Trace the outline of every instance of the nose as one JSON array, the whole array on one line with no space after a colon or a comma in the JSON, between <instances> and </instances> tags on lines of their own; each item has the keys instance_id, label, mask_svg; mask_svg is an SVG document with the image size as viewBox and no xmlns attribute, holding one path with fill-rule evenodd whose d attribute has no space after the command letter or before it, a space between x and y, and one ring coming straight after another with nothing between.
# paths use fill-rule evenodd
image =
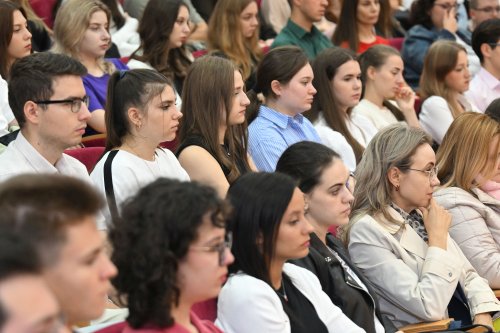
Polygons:
<instances>
[{"instance_id":1,"label":"nose","mask_svg":"<svg viewBox=\"0 0 500 333\"><path fill-rule=\"evenodd\" d=\"M108 40L110 39L110 35L107 29L103 28L102 34L101 36L102 40Z\"/></svg>"},{"instance_id":2,"label":"nose","mask_svg":"<svg viewBox=\"0 0 500 333\"><path fill-rule=\"evenodd\" d=\"M223 261L224 266L227 266L233 263L235 259L234 256L229 248L227 248L226 247L225 252L226 250L225 255L224 263Z\"/></svg>"},{"instance_id":3,"label":"nose","mask_svg":"<svg viewBox=\"0 0 500 333\"><path fill-rule=\"evenodd\" d=\"M184 25L184 32L189 33L191 32L191 29L187 20L186 23Z\"/></svg>"},{"instance_id":4,"label":"nose","mask_svg":"<svg viewBox=\"0 0 500 333\"><path fill-rule=\"evenodd\" d=\"M304 224L303 225L302 233L305 234L309 234L313 232L314 230L313 226L311 225L305 217L304 216L302 220Z\"/></svg>"},{"instance_id":5,"label":"nose","mask_svg":"<svg viewBox=\"0 0 500 333\"><path fill-rule=\"evenodd\" d=\"M174 119L178 119L177 120L183 117L183 115L179 108L176 106L175 105Z\"/></svg>"},{"instance_id":6,"label":"nose","mask_svg":"<svg viewBox=\"0 0 500 333\"><path fill-rule=\"evenodd\" d=\"M79 116L79 119L82 120L86 121L90 119L91 118L91 114L86 104L84 103L83 102L80 111L78 112Z\"/></svg>"},{"instance_id":7,"label":"nose","mask_svg":"<svg viewBox=\"0 0 500 333\"><path fill-rule=\"evenodd\" d=\"M361 89L362 87L362 83L360 79L357 79L353 82L355 82L354 85L354 89L357 90Z\"/></svg>"},{"instance_id":8,"label":"nose","mask_svg":"<svg viewBox=\"0 0 500 333\"><path fill-rule=\"evenodd\" d=\"M349 203L353 201L354 199L354 195L353 197L352 193L346 185L345 187L345 194L344 199L343 197L345 203Z\"/></svg>"},{"instance_id":9,"label":"nose","mask_svg":"<svg viewBox=\"0 0 500 333\"><path fill-rule=\"evenodd\" d=\"M24 37L25 37L26 40L28 40L32 38L32 36L31 32L27 29L25 29L26 32Z\"/></svg>"},{"instance_id":10,"label":"nose","mask_svg":"<svg viewBox=\"0 0 500 333\"><path fill-rule=\"evenodd\" d=\"M317 92L316 88L314 87L312 83L310 84L310 88L309 92L313 95L315 95Z\"/></svg>"},{"instance_id":11,"label":"nose","mask_svg":"<svg viewBox=\"0 0 500 333\"><path fill-rule=\"evenodd\" d=\"M434 187L439 186L440 184L440 182L438 178L437 174L433 176L431 180L431 186Z\"/></svg>"},{"instance_id":12,"label":"nose","mask_svg":"<svg viewBox=\"0 0 500 333\"><path fill-rule=\"evenodd\" d=\"M103 266L102 264L101 274L101 278L104 280L108 280L116 276L118 272L117 268L116 267L111 261L107 255L104 255Z\"/></svg>"},{"instance_id":13,"label":"nose","mask_svg":"<svg viewBox=\"0 0 500 333\"><path fill-rule=\"evenodd\" d=\"M248 106L250 103L250 101L248 97L245 92L242 92L242 98L241 105L246 106Z\"/></svg>"}]
</instances>

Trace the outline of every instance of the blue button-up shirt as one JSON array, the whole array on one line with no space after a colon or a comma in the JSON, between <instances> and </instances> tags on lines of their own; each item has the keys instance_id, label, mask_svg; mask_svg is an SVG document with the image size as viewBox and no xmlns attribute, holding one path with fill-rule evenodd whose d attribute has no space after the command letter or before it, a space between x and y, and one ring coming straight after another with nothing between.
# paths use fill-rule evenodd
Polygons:
<instances>
[{"instance_id":1,"label":"blue button-up shirt","mask_svg":"<svg viewBox=\"0 0 500 333\"><path fill-rule=\"evenodd\" d=\"M322 143L315 129L309 120L300 114L293 117L278 112L266 106L262 105L259 110L259 114L249 127L249 152L256 166L259 171L274 172L277 162L284 151L291 145L297 142L304 141L312 141Z\"/></svg>"}]
</instances>

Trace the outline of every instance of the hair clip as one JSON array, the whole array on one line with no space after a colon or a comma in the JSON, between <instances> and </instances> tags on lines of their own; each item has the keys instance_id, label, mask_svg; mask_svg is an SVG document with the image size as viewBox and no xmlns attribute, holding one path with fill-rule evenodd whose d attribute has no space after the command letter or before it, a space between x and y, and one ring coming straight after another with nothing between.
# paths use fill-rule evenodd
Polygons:
<instances>
[{"instance_id":1,"label":"hair clip","mask_svg":"<svg viewBox=\"0 0 500 333\"><path fill-rule=\"evenodd\" d=\"M119 80L123 79L123 78L128 71L129 70L120 70L119 73Z\"/></svg>"}]
</instances>

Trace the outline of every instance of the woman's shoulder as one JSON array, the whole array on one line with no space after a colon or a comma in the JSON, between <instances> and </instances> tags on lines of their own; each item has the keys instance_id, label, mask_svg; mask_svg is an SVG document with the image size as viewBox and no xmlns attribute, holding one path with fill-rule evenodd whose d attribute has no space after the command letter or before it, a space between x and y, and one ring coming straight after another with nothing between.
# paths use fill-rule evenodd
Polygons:
<instances>
[{"instance_id":1,"label":"woman's shoulder","mask_svg":"<svg viewBox=\"0 0 500 333\"><path fill-rule=\"evenodd\" d=\"M117 70L125 70L130 68L125 64L118 58L106 58L105 61L107 61L113 64Z\"/></svg>"},{"instance_id":2,"label":"woman's shoulder","mask_svg":"<svg viewBox=\"0 0 500 333\"><path fill-rule=\"evenodd\" d=\"M446 209L452 209L459 206L464 206L478 205L483 205L480 200L471 193L461 188L453 186L441 188L434 193L434 197L438 203Z\"/></svg>"},{"instance_id":3,"label":"woman's shoulder","mask_svg":"<svg viewBox=\"0 0 500 333\"><path fill-rule=\"evenodd\" d=\"M442 97L437 95L432 95L424 100L422 104L421 110L421 114L426 114L424 113L432 112L436 107L449 109L449 107L448 103L445 98Z\"/></svg>"},{"instance_id":4,"label":"woman's shoulder","mask_svg":"<svg viewBox=\"0 0 500 333\"><path fill-rule=\"evenodd\" d=\"M229 276L219 295L219 302L224 302L228 301L241 303L242 302L252 301L256 299L256 297L269 297L276 298L279 303L279 299L270 285L264 281L242 272L238 272Z\"/></svg>"},{"instance_id":5,"label":"woman's shoulder","mask_svg":"<svg viewBox=\"0 0 500 333\"><path fill-rule=\"evenodd\" d=\"M146 63L136 59L130 59L127 64L130 69L153 69L153 67Z\"/></svg>"}]
</instances>

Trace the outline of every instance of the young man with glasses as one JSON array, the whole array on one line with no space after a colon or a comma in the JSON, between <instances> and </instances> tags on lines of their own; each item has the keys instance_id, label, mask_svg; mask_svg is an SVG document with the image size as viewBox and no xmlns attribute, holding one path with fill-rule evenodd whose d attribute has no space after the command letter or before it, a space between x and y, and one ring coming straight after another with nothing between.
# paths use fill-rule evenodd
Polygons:
<instances>
[{"instance_id":1,"label":"young man with glasses","mask_svg":"<svg viewBox=\"0 0 500 333\"><path fill-rule=\"evenodd\" d=\"M470 0L469 5L470 26L469 27L470 31L474 31L477 26L481 23L489 19L500 18L500 0Z\"/></svg>"},{"instance_id":2,"label":"young man with glasses","mask_svg":"<svg viewBox=\"0 0 500 333\"><path fill-rule=\"evenodd\" d=\"M63 154L64 150L79 144L86 127L90 114L87 108L88 99L86 95L82 80L82 76L87 72L84 66L77 61L67 56L50 53L36 53L19 60L12 66L9 84L9 103L21 129L17 137L0 156L0 181L21 173L60 173L88 179L88 174L86 168L74 158Z\"/></svg>"},{"instance_id":3,"label":"young man with glasses","mask_svg":"<svg viewBox=\"0 0 500 333\"><path fill-rule=\"evenodd\" d=\"M484 112L490 103L495 99L500 97L500 18L495 18L483 22L477 26L472 35L472 46L481 61L481 69L471 82L466 96L468 100L478 107L480 111Z\"/></svg>"}]
</instances>

